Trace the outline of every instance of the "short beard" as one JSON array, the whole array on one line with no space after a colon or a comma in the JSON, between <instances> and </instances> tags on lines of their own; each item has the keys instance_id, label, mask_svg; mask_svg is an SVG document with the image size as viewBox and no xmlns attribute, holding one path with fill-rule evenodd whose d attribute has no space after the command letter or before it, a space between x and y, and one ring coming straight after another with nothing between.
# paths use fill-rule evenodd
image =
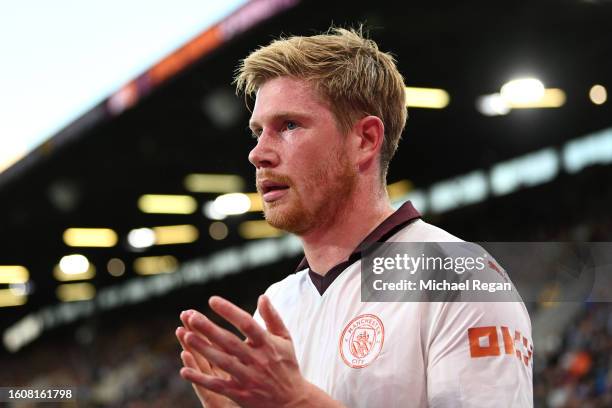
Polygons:
<instances>
[{"instance_id":1,"label":"short beard","mask_svg":"<svg viewBox=\"0 0 612 408\"><path fill-rule=\"evenodd\" d=\"M331 224L340 217L343 205L356 188L357 172L351 166L343 152L339 151L330 157L328 162L307 178L304 191L323 190L323 197L320 202L312 201L311 197L302 197L298 195L294 198L295 203L284 211L271 209L277 204L273 203L264 203L264 216L268 223L274 227L298 235L303 235L315 228L327 224ZM298 194L295 188L292 193Z\"/></svg>"}]
</instances>

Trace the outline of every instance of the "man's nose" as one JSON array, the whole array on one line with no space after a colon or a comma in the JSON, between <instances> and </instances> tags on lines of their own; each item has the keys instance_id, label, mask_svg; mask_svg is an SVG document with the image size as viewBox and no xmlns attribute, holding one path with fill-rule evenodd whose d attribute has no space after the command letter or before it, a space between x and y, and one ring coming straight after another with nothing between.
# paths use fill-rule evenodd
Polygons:
<instances>
[{"instance_id":1,"label":"man's nose","mask_svg":"<svg viewBox=\"0 0 612 408\"><path fill-rule=\"evenodd\" d=\"M280 159L277 148L273 140L273 136L264 132L258 139L257 144L250 152L248 158L249 160L257 169L262 168L271 168L276 167L279 163Z\"/></svg>"}]
</instances>

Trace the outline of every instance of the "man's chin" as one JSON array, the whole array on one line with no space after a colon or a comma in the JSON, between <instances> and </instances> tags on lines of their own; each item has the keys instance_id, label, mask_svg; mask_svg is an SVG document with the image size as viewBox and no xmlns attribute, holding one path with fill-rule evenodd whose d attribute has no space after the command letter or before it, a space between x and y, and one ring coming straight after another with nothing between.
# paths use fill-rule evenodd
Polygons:
<instances>
[{"instance_id":1,"label":"man's chin","mask_svg":"<svg viewBox=\"0 0 612 408\"><path fill-rule=\"evenodd\" d=\"M301 234L307 228L308 218L303 212L285 205L273 204L273 205L264 205L264 217L269 224L275 228L296 234Z\"/></svg>"}]
</instances>

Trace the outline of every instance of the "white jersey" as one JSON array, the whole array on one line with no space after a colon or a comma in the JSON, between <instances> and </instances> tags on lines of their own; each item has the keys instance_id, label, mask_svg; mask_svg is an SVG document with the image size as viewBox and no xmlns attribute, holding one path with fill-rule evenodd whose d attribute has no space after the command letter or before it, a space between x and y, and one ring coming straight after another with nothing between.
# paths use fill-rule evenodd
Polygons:
<instances>
[{"instance_id":1,"label":"white jersey","mask_svg":"<svg viewBox=\"0 0 612 408\"><path fill-rule=\"evenodd\" d=\"M302 270L269 287L266 293L280 314L292 337L301 371L306 379L349 407L533 407L532 382L533 351L529 316L523 302L361 302L360 260L354 258L338 266L342 271L329 271L336 275L322 293L308 268ZM451 242L460 240L444 231L419 219L416 211L409 202L372 233L370 238L392 242ZM257 311L255 319L265 327Z\"/></svg>"}]
</instances>

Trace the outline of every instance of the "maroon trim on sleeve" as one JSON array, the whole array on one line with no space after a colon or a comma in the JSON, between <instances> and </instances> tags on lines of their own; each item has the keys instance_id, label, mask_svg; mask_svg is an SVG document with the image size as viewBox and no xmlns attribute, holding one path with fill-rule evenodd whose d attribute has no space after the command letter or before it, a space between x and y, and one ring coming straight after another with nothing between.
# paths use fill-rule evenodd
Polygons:
<instances>
[{"instance_id":1,"label":"maroon trim on sleeve","mask_svg":"<svg viewBox=\"0 0 612 408\"><path fill-rule=\"evenodd\" d=\"M369 234L364 239L351 254L348 259L331 268L325 275L320 274L310 269L309 276L317 290L322 295L335 279L346 269L355 262L360 259L362 250L369 245L376 242L384 242L408 224L421 217L421 214L414 207L410 201L406 201L403 205L380 224ZM310 267L308 262L304 256L296 270L299 271Z\"/></svg>"}]
</instances>

